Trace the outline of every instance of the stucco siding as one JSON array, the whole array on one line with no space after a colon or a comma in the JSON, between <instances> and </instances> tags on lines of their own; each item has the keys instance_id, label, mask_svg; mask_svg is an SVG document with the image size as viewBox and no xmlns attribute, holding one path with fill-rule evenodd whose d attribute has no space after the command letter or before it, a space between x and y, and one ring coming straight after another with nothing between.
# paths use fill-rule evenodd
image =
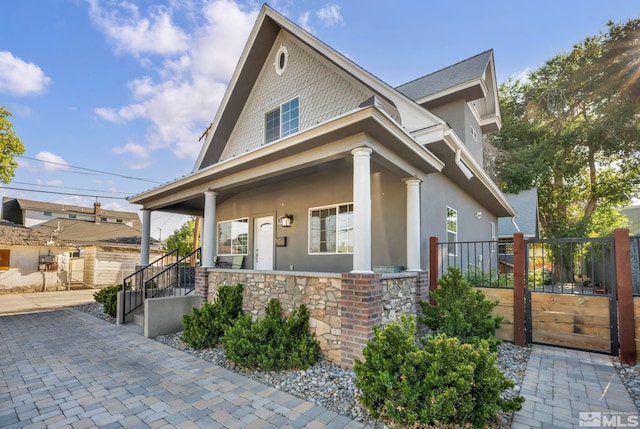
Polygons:
<instances>
[{"instance_id":1,"label":"stucco siding","mask_svg":"<svg viewBox=\"0 0 640 429\"><path fill-rule=\"evenodd\" d=\"M447 242L447 223L446 214L448 206L457 211L457 241L491 241L491 222L497 223L496 217L481 204L440 173L434 173L424 177L421 186L422 225L423 237L422 241L423 269L428 266L429 237L436 236L440 242ZM475 215L478 212L483 212L479 220Z\"/></svg>"},{"instance_id":2,"label":"stucco siding","mask_svg":"<svg viewBox=\"0 0 640 429\"><path fill-rule=\"evenodd\" d=\"M265 115L285 102L299 96L300 103L300 131L304 130L356 108L365 100L371 96L373 92L340 70L299 42L283 30L277 38L240 116L221 156L221 161L257 148L265 144ZM274 68L275 57L281 45L288 49L288 63L283 73L279 76ZM395 119L400 120L397 111L387 104L385 108Z\"/></svg>"},{"instance_id":3,"label":"stucco siding","mask_svg":"<svg viewBox=\"0 0 640 429\"><path fill-rule=\"evenodd\" d=\"M66 273L59 271L51 271L47 272L38 270L40 255L50 255L49 248L45 247L29 246L1 246L1 248L10 250L10 260L9 269L5 271L0 271L0 293L38 292L47 291L53 291L63 289L66 285ZM52 251L51 254L57 255L56 251Z\"/></svg>"},{"instance_id":4,"label":"stucco siding","mask_svg":"<svg viewBox=\"0 0 640 429\"><path fill-rule=\"evenodd\" d=\"M472 113L468 103L463 100L459 100L454 102L448 103L438 107L430 108L431 112L435 114L448 123L469 150L479 164L483 166L482 145L482 133L479 125ZM475 139L474 134L472 128L475 132Z\"/></svg>"},{"instance_id":5,"label":"stucco siding","mask_svg":"<svg viewBox=\"0 0 640 429\"><path fill-rule=\"evenodd\" d=\"M264 186L226 198L217 205L216 218L218 222L228 220L249 217L249 227L248 254L245 258L244 268L253 268L253 220L258 217L272 215L275 220L286 213L294 216L292 227L285 227L275 224L274 237L287 237L286 247L274 247L275 270L285 270L327 272L346 272L352 269L353 258L351 254L335 254L309 255L308 248L309 209L345 203L353 202L352 170L351 159L347 158L317 167L316 172L283 182ZM372 262L374 266L406 266L406 188L400 177L373 163L371 174L372 218Z\"/></svg>"}]
</instances>

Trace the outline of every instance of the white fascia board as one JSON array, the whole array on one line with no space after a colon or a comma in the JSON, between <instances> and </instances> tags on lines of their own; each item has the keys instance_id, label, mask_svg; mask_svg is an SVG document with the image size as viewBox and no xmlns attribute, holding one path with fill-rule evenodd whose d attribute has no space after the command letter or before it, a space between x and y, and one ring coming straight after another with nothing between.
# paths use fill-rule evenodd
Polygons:
<instances>
[{"instance_id":1,"label":"white fascia board","mask_svg":"<svg viewBox=\"0 0 640 429\"><path fill-rule=\"evenodd\" d=\"M461 160L473 174L509 212L513 216L517 215L516 212L506 199L504 195L493 181L475 159L454 131L451 129L445 132L445 141L449 141L449 147L454 148L456 153L459 151Z\"/></svg>"},{"instance_id":2,"label":"white fascia board","mask_svg":"<svg viewBox=\"0 0 640 429\"><path fill-rule=\"evenodd\" d=\"M480 85L484 98L488 91L486 84L482 78L476 78L469 81L447 88L441 91L437 92L416 100L416 103L420 105L446 96L454 94L476 85Z\"/></svg>"}]
</instances>

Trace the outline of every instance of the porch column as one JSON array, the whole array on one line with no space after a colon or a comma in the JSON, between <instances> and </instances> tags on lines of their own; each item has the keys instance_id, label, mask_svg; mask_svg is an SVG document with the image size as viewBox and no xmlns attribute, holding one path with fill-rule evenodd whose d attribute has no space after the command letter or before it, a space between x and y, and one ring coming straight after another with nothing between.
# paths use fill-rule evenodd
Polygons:
<instances>
[{"instance_id":1,"label":"porch column","mask_svg":"<svg viewBox=\"0 0 640 429\"><path fill-rule=\"evenodd\" d=\"M407 271L421 271L421 238L420 215L420 179L413 178L405 181L407 189L406 225L407 267Z\"/></svg>"},{"instance_id":2,"label":"porch column","mask_svg":"<svg viewBox=\"0 0 640 429\"><path fill-rule=\"evenodd\" d=\"M142 226L141 249L141 254L140 265L145 266L149 264L150 244L151 217L151 211L143 208L142 213Z\"/></svg>"},{"instance_id":3,"label":"porch column","mask_svg":"<svg viewBox=\"0 0 640 429\"><path fill-rule=\"evenodd\" d=\"M204 213L202 233L201 250L201 256L202 260L201 265L205 267L212 267L214 264L216 233L215 234L216 212L216 192L212 191L204 191L205 198Z\"/></svg>"},{"instance_id":4,"label":"porch column","mask_svg":"<svg viewBox=\"0 0 640 429\"><path fill-rule=\"evenodd\" d=\"M355 149L351 152L353 156L353 197L354 207L353 211L354 223L353 262L352 273L372 273L371 256L371 208L370 175L370 156L372 149L365 147Z\"/></svg>"}]
</instances>

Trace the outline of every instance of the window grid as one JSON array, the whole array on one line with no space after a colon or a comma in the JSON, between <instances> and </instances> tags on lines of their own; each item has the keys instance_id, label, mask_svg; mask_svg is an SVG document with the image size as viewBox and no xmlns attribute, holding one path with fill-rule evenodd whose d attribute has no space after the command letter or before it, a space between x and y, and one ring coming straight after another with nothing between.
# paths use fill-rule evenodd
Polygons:
<instances>
[{"instance_id":1,"label":"window grid","mask_svg":"<svg viewBox=\"0 0 640 429\"><path fill-rule=\"evenodd\" d=\"M333 206L315 208L309 209L309 254L344 254L353 253L353 203L347 203Z\"/></svg>"},{"instance_id":2,"label":"window grid","mask_svg":"<svg viewBox=\"0 0 640 429\"><path fill-rule=\"evenodd\" d=\"M233 220L218 222L218 248L217 255L248 255L248 218L242 218Z\"/></svg>"},{"instance_id":3,"label":"window grid","mask_svg":"<svg viewBox=\"0 0 640 429\"><path fill-rule=\"evenodd\" d=\"M269 143L292 134L299 131L299 98L297 97L283 104L280 107L269 112L265 116L265 142Z\"/></svg>"}]
</instances>

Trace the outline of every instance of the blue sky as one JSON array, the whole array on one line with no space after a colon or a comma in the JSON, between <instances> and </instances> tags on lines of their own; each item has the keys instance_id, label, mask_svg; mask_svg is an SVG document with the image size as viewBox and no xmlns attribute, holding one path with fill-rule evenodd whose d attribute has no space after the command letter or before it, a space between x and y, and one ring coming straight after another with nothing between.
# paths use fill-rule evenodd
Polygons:
<instances>
[{"instance_id":1,"label":"blue sky","mask_svg":"<svg viewBox=\"0 0 640 429\"><path fill-rule=\"evenodd\" d=\"M104 209L135 211L140 208L122 199L191 172L202 143L197 140L212 120L261 4L247 1L217 0L110 1L102 0L22 0L3 3L0 31L0 103L13 113L12 122L26 149L14 180L6 187L39 190L47 193L0 188L1 196L92 206L94 195L114 197L100 199ZM526 2L425 1L310 1L276 0L271 6L387 83L397 86L493 47L499 83L536 68L556 53L570 50L575 43L606 29L607 20L618 22L640 15L640 3L635 0L573 0ZM152 214L152 237L163 238L187 218Z\"/></svg>"}]
</instances>

